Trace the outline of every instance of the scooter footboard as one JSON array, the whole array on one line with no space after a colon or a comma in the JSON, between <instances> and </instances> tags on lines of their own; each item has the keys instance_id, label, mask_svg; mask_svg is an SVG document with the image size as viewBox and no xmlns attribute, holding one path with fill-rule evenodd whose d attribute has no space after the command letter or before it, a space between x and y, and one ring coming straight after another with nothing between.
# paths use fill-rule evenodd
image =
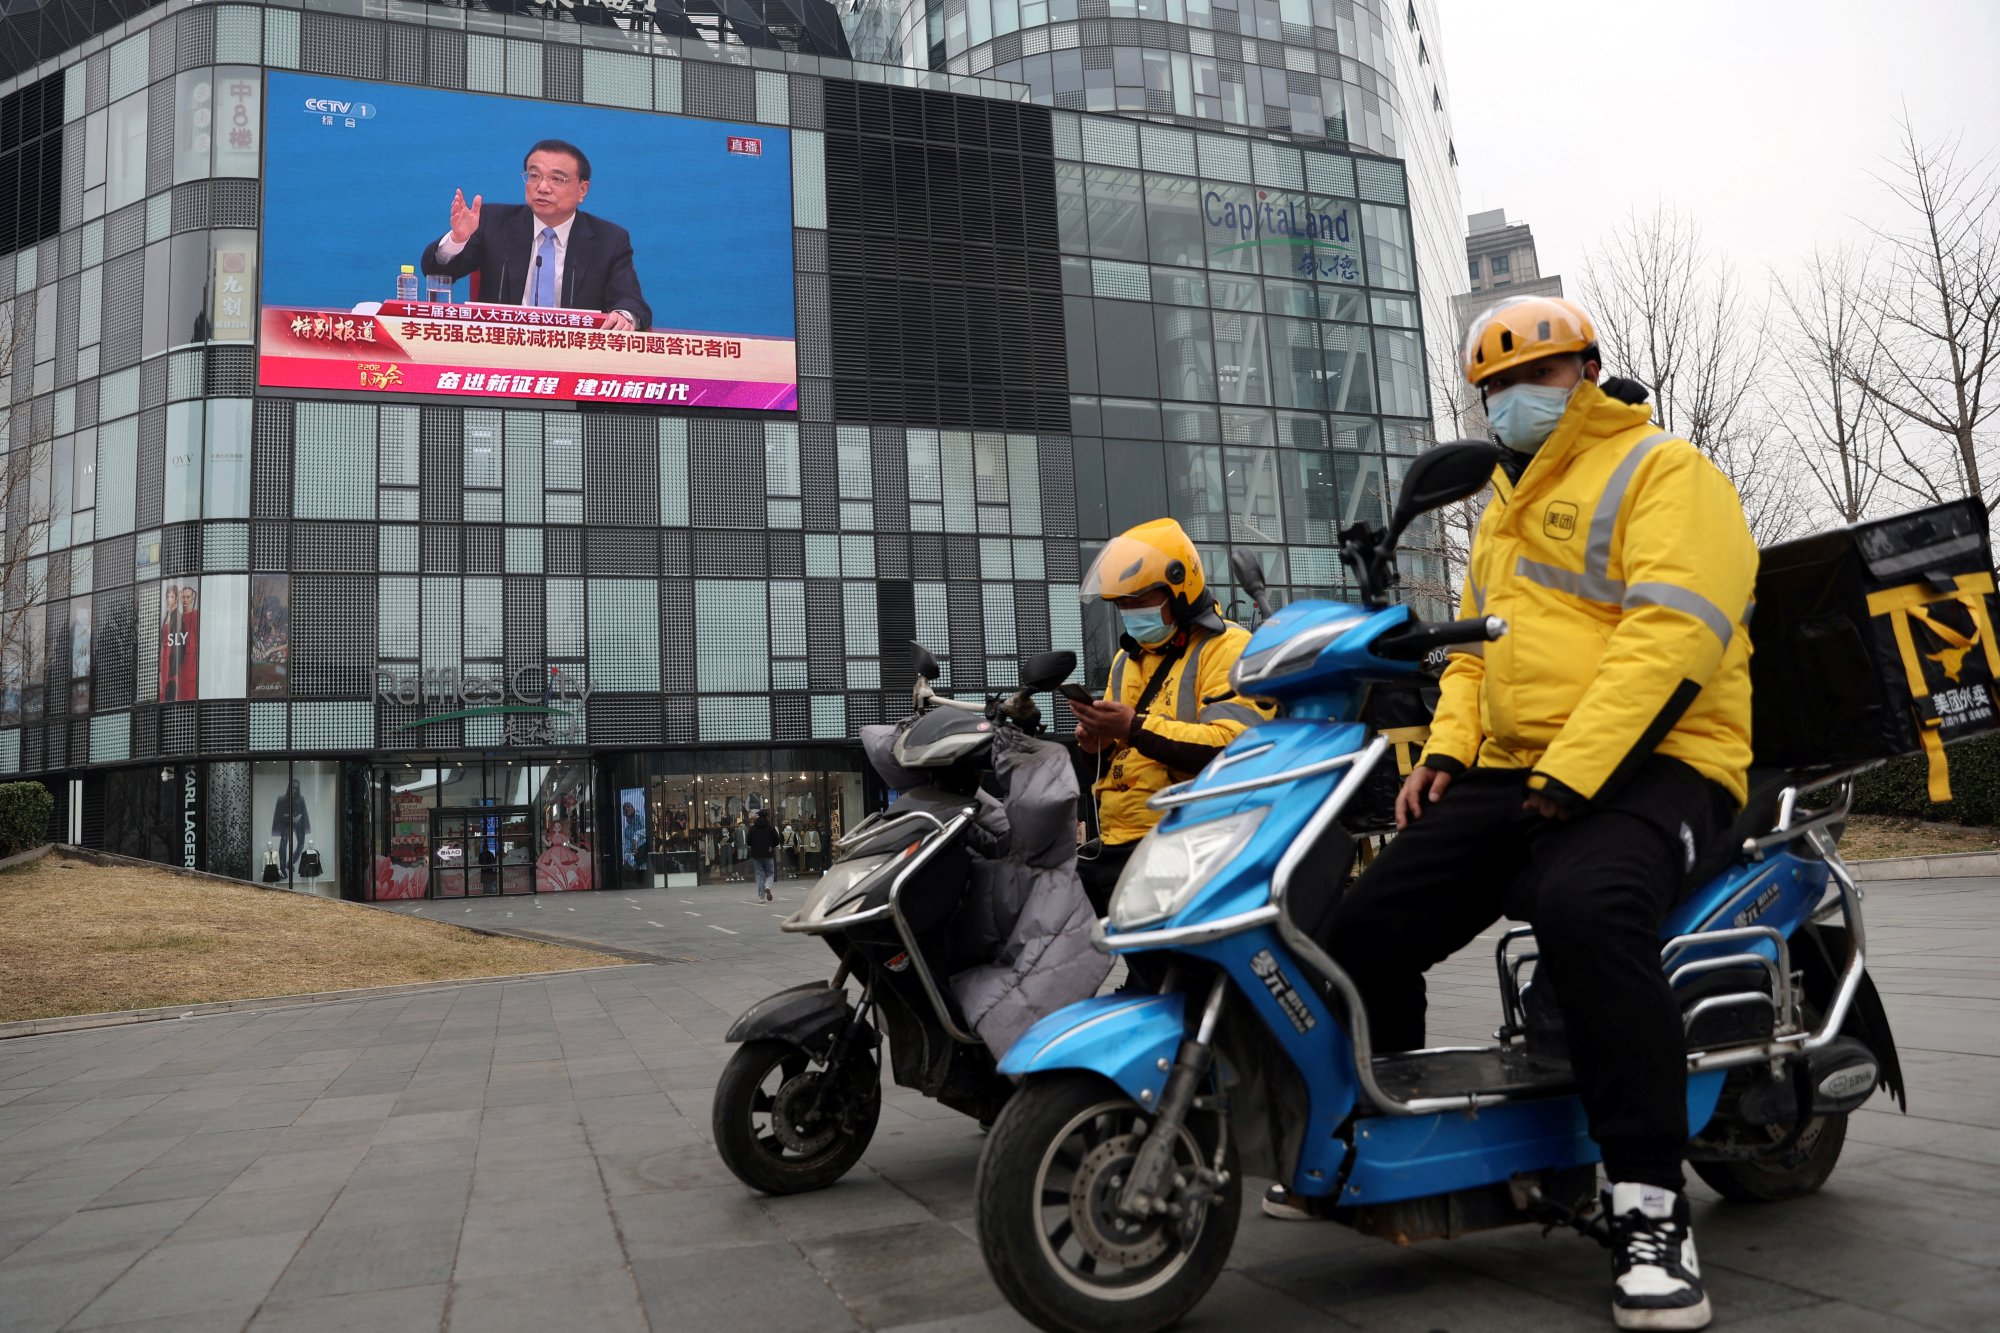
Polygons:
<instances>
[{"instance_id":1,"label":"scooter footboard","mask_svg":"<svg viewBox=\"0 0 2000 1333\"><path fill-rule=\"evenodd\" d=\"M1185 1035L1185 996L1175 991L1169 994L1093 997L1068 1006L1040 1020L1019 1037L1000 1064L999 1073L1017 1079L1031 1074L1078 1070L1101 1074L1143 1105L1154 1104Z\"/></svg>"}]
</instances>

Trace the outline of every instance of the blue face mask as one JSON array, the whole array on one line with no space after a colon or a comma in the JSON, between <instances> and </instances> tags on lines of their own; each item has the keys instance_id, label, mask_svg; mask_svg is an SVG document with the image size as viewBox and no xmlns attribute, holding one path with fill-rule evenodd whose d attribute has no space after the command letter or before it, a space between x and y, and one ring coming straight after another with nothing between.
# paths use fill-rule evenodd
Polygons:
<instances>
[{"instance_id":1,"label":"blue face mask","mask_svg":"<svg viewBox=\"0 0 2000 1333\"><path fill-rule=\"evenodd\" d=\"M1175 628L1164 616L1162 606L1141 608L1119 608L1119 615L1126 631L1134 639L1144 646L1155 647L1166 643L1174 634Z\"/></svg>"},{"instance_id":2,"label":"blue face mask","mask_svg":"<svg viewBox=\"0 0 2000 1333\"><path fill-rule=\"evenodd\" d=\"M1519 452L1533 453L1547 440L1566 411L1573 389L1557 388L1522 384L1491 394L1487 401L1487 416L1496 436L1504 445Z\"/></svg>"}]
</instances>

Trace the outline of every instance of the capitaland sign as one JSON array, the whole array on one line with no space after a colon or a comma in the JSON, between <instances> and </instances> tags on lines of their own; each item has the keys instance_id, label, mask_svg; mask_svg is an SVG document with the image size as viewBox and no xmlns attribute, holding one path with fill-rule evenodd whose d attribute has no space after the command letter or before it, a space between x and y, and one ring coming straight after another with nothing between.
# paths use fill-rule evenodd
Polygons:
<instances>
[{"instance_id":1,"label":"capitaland sign","mask_svg":"<svg viewBox=\"0 0 2000 1333\"><path fill-rule=\"evenodd\" d=\"M1256 198L1232 198L1212 188L1203 195L1203 216L1211 227L1237 234L1240 244L1268 240L1284 243L1328 243L1349 244L1352 240L1352 228L1345 206L1334 212L1311 212L1296 202L1274 203L1266 191L1256 191Z\"/></svg>"},{"instance_id":2,"label":"capitaland sign","mask_svg":"<svg viewBox=\"0 0 2000 1333\"><path fill-rule=\"evenodd\" d=\"M558 668L521 667L503 676L467 675L448 668L415 671L377 666L375 695L381 701L409 706L456 708L515 705L544 706L554 703L586 703L593 691L586 672L571 673Z\"/></svg>"}]
</instances>

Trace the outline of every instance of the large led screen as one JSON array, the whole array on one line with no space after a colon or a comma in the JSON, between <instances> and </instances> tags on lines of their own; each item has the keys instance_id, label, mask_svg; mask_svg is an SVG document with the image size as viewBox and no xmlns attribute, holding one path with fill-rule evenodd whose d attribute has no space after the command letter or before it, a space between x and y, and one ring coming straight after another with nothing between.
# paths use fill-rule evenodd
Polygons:
<instances>
[{"instance_id":1,"label":"large led screen","mask_svg":"<svg viewBox=\"0 0 2000 1333\"><path fill-rule=\"evenodd\" d=\"M789 133L784 129L272 72L269 86L259 378L264 387L794 411L797 402Z\"/></svg>"}]
</instances>

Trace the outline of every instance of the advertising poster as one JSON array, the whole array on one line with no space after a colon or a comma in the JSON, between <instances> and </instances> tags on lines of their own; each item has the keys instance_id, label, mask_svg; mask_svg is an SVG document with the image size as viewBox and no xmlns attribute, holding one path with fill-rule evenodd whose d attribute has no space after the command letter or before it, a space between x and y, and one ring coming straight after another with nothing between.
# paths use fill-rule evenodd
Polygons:
<instances>
[{"instance_id":1,"label":"advertising poster","mask_svg":"<svg viewBox=\"0 0 2000 1333\"><path fill-rule=\"evenodd\" d=\"M797 408L790 136L783 128L368 83L273 71L269 77L259 382L267 387L554 401L625 402L789 411Z\"/></svg>"},{"instance_id":2,"label":"advertising poster","mask_svg":"<svg viewBox=\"0 0 2000 1333\"><path fill-rule=\"evenodd\" d=\"M289 626L289 576L268 574L252 576L250 591L250 697L264 699L284 697L288 688Z\"/></svg>"},{"instance_id":3,"label":"advertising poster","mask_svg":"<svg viewBox=\"0 0 2000 1333\"><path fill-rule=\"evenodd\" d=\"M647 867L648 839L645 793L641 787L621 790L620 831L620 851L622 864L629 870L644 871Z\"/></svg>"},{"instance_id":4,"label":"advertising poster","mask_svg":"<svg viewBox=\"0 0 2000 1333\"><path fill-rule=\"evenodd\" d=\"M251 827L260 845L254 858L259 866L258 878L263 882L284 883L325 896L337 896L340 809L338 764L330 762L267 762L253 765L251 800Z\"/></svg>"},{"instance_id":5,"label":"advertising poster","mask_svg":"<svg viewBox=\"0 0 2000 1333\"><path fill-rule=\"evenodd\" d=\"M211 341L222 342L250 341L254 335L252 315L255 281L254 251L249 246L219 246L213 255L214 272L212 276L209 336Z\"/></svg>"},{"instance_id":6,"label":"advertising poster","mask_svg":"<svg viewBox=\"0 0 2000 1333\"><path fill-rule=\"evenodd\" d=\"M199 695L199 579L178 580L170 579L162 581L162 611L159 641L160 665L160 702L194 701Z\"/></svg>"},{"instance_id":7,"label":"advertising poster","mask_svg":"<svg viewBox=\"0 0 2000 1333\"><path fill-rule=\"evenodd\" d=\"M71 606L70 711L75 714L89 713L91 705L91 675L93 651L93 616L91 599L87 596L74 599Z\"/></svg>"}]
</instances>

